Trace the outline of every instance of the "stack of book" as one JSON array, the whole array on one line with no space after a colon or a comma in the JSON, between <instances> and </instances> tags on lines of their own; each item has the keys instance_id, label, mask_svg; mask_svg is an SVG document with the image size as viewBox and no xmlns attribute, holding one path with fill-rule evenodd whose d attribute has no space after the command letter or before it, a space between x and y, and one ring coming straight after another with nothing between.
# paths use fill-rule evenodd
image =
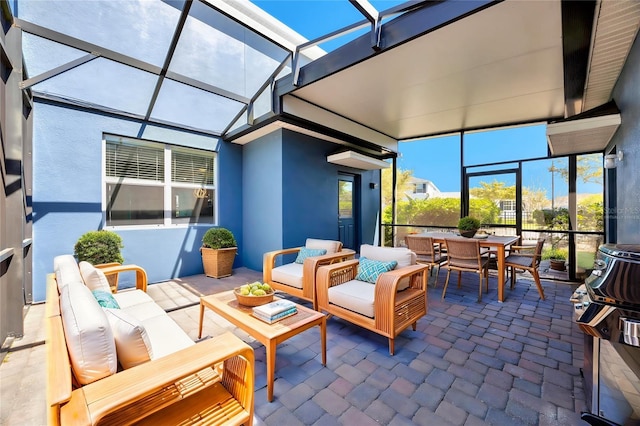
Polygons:
<instances>
[{"instance_id":1,"label":"stack of book","mask_svg":"<svg viewBox=\"0 0 640 426\"><path fill-rule=\"evenodd\" d=\"M285 299L281 299L270 303L254 307L253 310L253 315L257 318L269 324L273 323L297 313L297 309L295 303Z\"/></svg>"}]
</instances>

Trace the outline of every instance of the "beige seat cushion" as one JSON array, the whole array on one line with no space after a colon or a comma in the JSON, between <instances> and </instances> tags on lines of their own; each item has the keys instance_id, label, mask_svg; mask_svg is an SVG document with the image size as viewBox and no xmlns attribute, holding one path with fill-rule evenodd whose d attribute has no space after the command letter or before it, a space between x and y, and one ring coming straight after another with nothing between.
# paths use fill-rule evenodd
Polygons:
<instances>
[{"instance_id":1,"label":"beige seat cushion","mask_svg":"<svg viewBox=\"0 0 640 426\"><path fill-rule=\"evenodd\" d=\"M340 241L327 240L307 238L305 245L306 248L315 249L325 249L327 254L332 254L338 252L341 245Z\"/></svg>"},{"instance_id":2,"label":"beige seat cushion","mask_svg":"<svg viewBox=\"0 0 640 426\"><path fill-rule=\"evenodd\" d=\"M360 252L360 256L368 259L388 262L394 260L398 263L395 269L399 269L408 266L416 264L417 255L406 247L382 247L365 244L361 246ZM401 280L398 284L397 290L400 291L404 290L409 287L410 281L409 277Z\"/></svg>"},{"instance_id":3,"label":"beige seat cushion","mask_svg":"<svg viewBox=\"0 0 640 426\"><path fill-rule=\"evenodd\" d=\"M363 281L356 280L352 280L345 283L329 288L328 293L328 298L330 303L374 319L375 286Z\"/></svg>"},{"instance_id":4,"label":"beige seat cushion","mask_svg":"<svg viewBox=\"0 0 640 426\"><path fill-rule=\"evenodd\" d=\"M141 324L147 334L151 347L149 355L152 359L156 359L195 344L185 331L177 325L165 311L157 304L153 300L149 295L141 290L129 290L116 293L114 297L120 306L121 310L133 318Z\"/></svg>"},{"instance_id":5,"label":"beige seat cushion","mask_svg":"<svg viewBox=\"0 0 640 426\"><path fill-rule=\"evenodd\" d=\"M272 270L272 280L276 282L288 285L299 289L303 289L303 264L294 263L290 263L277 267Z\"/></svg>"},{"instance_id":6,"label":"beige seat cushion","mask_svg":"<svg viewBox=\"0 0 640 426\"><path fill-rule=\"evenodd\" d=\"M165 313L163 315L146 319L142 323L147 333L152 349L152 359L157 359L196 344L177 324L170 316Z\"/></svg>"},{"instance_id":7,"label":"beige seat cushion","mask_svg":"<svg viewBox=\"0 0 640 426\"><path fill-rule=\"evenodd\" d=\"M81 282L72 281L63 286L60 296L60 308L66 342L74 375L80 384L85 385L113 374L117 371L117 360L116 347L110 324L105 313L89 289Z\"/></svg>"}]
</instances>

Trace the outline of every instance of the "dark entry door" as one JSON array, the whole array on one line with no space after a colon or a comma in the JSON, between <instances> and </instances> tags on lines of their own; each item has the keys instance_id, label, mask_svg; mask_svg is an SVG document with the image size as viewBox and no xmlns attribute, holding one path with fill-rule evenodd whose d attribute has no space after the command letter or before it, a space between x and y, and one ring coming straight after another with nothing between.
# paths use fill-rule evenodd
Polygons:
<instances>
[{"instance_id":1,"label":"dark entry door","mask_svg":"<svg viewBox=\"0 0 640 426\"><path fill-rule=\"evenodd\" d=\"M354 176L350 175L339 175L338 182L338 192L339 196L338 203L339 208L338 215L339 239L342 243L343 247L355 250L356 242L356 209L357 205L356 200L356 189Z\"/></svg>"}]
</instances>

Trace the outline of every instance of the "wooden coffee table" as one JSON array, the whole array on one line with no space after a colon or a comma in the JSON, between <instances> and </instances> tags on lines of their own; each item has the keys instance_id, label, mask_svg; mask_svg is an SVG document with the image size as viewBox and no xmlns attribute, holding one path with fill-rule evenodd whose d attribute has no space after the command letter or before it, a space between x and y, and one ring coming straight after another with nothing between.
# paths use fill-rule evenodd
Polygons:
<instances>
[{"instance_id":1,"label":"wooden coffee table","mask_svg":"<svg viewBox=\"0 0 640 426\"><path fill-rule=\"evenodd\" d=\"M252 308L238 303L232 290L207 296L201 297L200 304L200 317L198 338L201 338L205 308L208 308L247 333L264 345L266 349L267 371L267 398L270 403L273 399L273 390L275 375L276 345L314 326L320 326L321 332L322 365L326 365L326 316L321 313L297 304L297 313L272 324L268 324L252 316Z\"/></svg>"}]
</instances>

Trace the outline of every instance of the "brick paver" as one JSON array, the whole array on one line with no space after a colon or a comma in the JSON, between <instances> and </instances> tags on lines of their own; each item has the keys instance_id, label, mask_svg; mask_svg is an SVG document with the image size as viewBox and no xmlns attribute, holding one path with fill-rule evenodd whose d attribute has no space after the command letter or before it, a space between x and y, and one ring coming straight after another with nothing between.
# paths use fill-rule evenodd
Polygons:
<instances>
[{"instance_id":1,"label":"brick paver","mask_svg":"<svg viewBox=\"0 0 640 426\"><path fill-rule=\"evenodd\" d=\"M428 290L428 314L417 323L417 332L407 328L396 340L394 357L389 355L387 339L337 318L327 320L327 366L321 366L319 330L312 329L295 336L278 346L273 402L266 402L265 350L263 346L210 312L205 315L205 334L214 335L226 330L234 332L254 348L256 360L255 425L337 425L341 424L428 425L584 425L579 416L586 406L580 369L584 353L582 333L572 321L572 307L568 300L575 286L564 283L543 282L547 299L541 302L532 281L519 279L514 290L505 289L506 299L504 303L497 302L496 277L491 276L489 293L484 295L481 303L476 302L477 282L472 274L463 274L462 287L450 286L445 301L440 300L444 272L438 288ZM27 388L25 382L44 383L15 373L22 355L34 354L44 360L44 345L29 349L9 351L0 370L0 383L2 387L2 419L10 423L41 424L34 416L44 416L44 386ZM173 309L171 316L189 333L197 329L198 306ZM186 284L191 278L203 281L196 287L222 291L221 286L234 286L233 276L219 280L197 276L181 279ZM23 401L38 400L38 409L25 410ZM156 291L152 294L171 295L172 291ZM251 281L244 272L240 276L243 281ZM14 400L7 397L15 392L19 394ZM252 272L257 280L262 274ZM45 369L41 368L39 373L44 377Z\"/></svg>"}]
</instances>

